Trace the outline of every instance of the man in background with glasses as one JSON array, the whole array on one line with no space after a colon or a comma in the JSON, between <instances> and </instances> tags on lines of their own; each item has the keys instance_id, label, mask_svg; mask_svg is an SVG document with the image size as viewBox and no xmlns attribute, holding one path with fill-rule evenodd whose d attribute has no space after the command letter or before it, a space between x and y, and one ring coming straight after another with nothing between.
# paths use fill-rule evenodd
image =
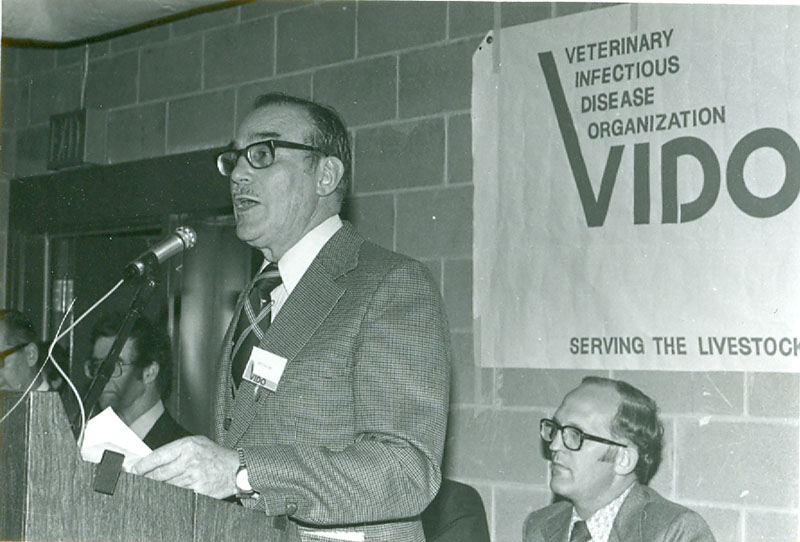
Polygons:
<instances>
[{"instance_id":1,"label":"man in background with glasses","mask_svg":"<svg viewBox=\"0 0 800 542\"><path fill-rule=\"evenodd\" d=\"M661 497L656 491L646 486L658 468L662 454L663 427L659 419L655 402L641 391L626 382L597 377L586 377L578 387L567 394L552 419L542 419L539 426L541 439L548 447L552 492L565 499L530 514L523 525L523 542L689 542L714 542L714 538L706 523L697 513Z\"/></svg>"},{"instance_id":2,"label":"man in background with glasses","mask_svg":"<svg viewBox=\"0 0 800 542\"><path fill-rule=\"evenodd\" d=\"M425 265L367 241L339 215L351 174L351 149L345 125L334 109L303 99L277 94L262 95L239 127L230 149L218 155L217 166L229 185L238 238L262 252L265 264L239 299L225 339L217 383L215 441L196 436L169 444L138 462L133 471L219 498L236 494L244 505L273 516L286 515L299 524L303 540L380 540L425 541L420 515L439 489L448 408L450 361L449 330L438 286Z\"/></svg>"},{"instance_id":3,"label":"man in background with glasses","mask_svg":"<svg viewBox=\"0 0 800 542\"><path fill-rule=\"evenodd\" d=\"M159 331L144 317L136 317L129 336L121 350L112 374L97 402L102 409L111 406L115 413L153 450L169 442L191 434L173 419L162 402L169 396L172 377L172 361L170 344L167 335ZM110 350L125 318L120 312L101 316L91 333L92 357L84 363L86 377L93 378Z\"/></svg>"},{"instance_id":4,"label":"man in background with glasses","mask_svg":"<svg viewBox=\"0 0 800 542\"><path fill-rule=\"evenodd\" d=\"M34 391L49 391L50 387L43 373L38 373L41 365L35 329L29 319L18 310L0 310L0 390L22 392L30 388Z\"/></svg>"}]
</instances>

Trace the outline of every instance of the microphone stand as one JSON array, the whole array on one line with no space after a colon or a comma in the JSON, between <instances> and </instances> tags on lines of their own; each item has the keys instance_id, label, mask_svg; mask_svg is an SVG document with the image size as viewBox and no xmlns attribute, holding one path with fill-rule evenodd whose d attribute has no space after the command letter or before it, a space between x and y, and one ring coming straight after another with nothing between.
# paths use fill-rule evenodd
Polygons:
<instances>
[{"instance_id":1,"label":"microphone stand","mask_svg":"<svg viewBox=\"0 0 800 542\"><path fill-rule=\"evenodd\" d=\"M144 317L143 312L151 299L158 284L155 273L159 268L158 261L154 258L147 262L144 273L139 277L127 273L127 279L131 280L136 279L140 284L135 296L112 345L83 399L84 406L88 418L90 413L95 407L106 385L114 372L117 359L127 340L137 317ZM79 438L80 432L80 412L76 411L70 418L70 423L75 439Z\"/></svg>"}]
</instances>

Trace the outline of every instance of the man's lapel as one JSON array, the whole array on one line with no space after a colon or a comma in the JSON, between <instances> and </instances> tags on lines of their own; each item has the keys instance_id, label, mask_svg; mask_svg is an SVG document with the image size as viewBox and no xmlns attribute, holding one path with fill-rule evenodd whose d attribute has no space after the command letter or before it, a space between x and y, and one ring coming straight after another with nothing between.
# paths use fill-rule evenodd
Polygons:
<instances>
[{"instance_id":1,"label":"man's lapel","mask_svg":"<svg viewBox=\"0 0 800 542\"><path fill-rule=\"evenodd\" d=\"M648 542L643 540L641 516L641 512L647 501L647 496L643 485L636 483L624 501L618 513L609 536L608 542Z\"/></svg>"},{"instance_id":2,"label":"man's lapel","mask_svg":"<svg viewBox=\"0 0 800 542\"><path fill-rule=\"evenodd\" d=\"M542 535L545 542L565 542L572 514L572 506L565 506L551 518L553 519L547 522L542 525Z\"/></svg>"},{"instance_id":3,"label":"man's lapel","mask_svg":"<svg viewBox=\"0 0 800 542\"><path fill-rule=\"evenodd\" d=\"M346 221L343 226L326 244L311 264L272 322L259 346L263 349L288 359L287 369L344 294L345 289L335 280L355 267L358 259L358 249L364 241ZM254 392L255 386L249 382L243 381L234 401L232 416L233 421L225 442L229 446L235 445L254 420L257 410L256 402L264 400L263 394L273 393L263 389L257 396ZM224 369L230 372L230 360Z\"/></svg>"}]
</instances>

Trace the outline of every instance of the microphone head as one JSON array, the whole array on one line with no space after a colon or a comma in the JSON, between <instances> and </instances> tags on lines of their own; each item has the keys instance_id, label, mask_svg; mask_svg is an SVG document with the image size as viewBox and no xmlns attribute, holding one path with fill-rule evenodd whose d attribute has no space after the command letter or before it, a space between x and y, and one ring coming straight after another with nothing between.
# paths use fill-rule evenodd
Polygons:
<instances>
[{"instance_id":1,"label":"microphone head","mask_svg":"<svg viewBox=\"0 0 800 542\"><path fill-rule=\"evenodd\" d=\"M176 229L174 233L180 238L183 243L186 250L190 249L195 246L197 239L196 231L192 228L187 226L181 226Z\"/></svg>"}]
</instances>

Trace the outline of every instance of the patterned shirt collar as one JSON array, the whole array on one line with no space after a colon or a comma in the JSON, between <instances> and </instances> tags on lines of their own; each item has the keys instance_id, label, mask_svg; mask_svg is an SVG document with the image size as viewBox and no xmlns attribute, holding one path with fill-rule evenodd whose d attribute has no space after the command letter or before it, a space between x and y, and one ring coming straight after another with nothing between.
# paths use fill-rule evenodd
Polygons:
<instances>
[{"instance_id":1,"label":"patterned shirt collar","mask_svg":"<svg viewBox=\"0 0 800 542\"><path fill-rule=\"evenodd\" d=\"M632 489L635 484L631 484L626 490L622 492L619 496L602 508L598 510L586 521L587 527L592 537L592 542L608 542L609 537L616 517L624 501ZM582 519L573 506L571 519L568 534L571 534L574 524Z\"/></svg>"}]
</instances>

